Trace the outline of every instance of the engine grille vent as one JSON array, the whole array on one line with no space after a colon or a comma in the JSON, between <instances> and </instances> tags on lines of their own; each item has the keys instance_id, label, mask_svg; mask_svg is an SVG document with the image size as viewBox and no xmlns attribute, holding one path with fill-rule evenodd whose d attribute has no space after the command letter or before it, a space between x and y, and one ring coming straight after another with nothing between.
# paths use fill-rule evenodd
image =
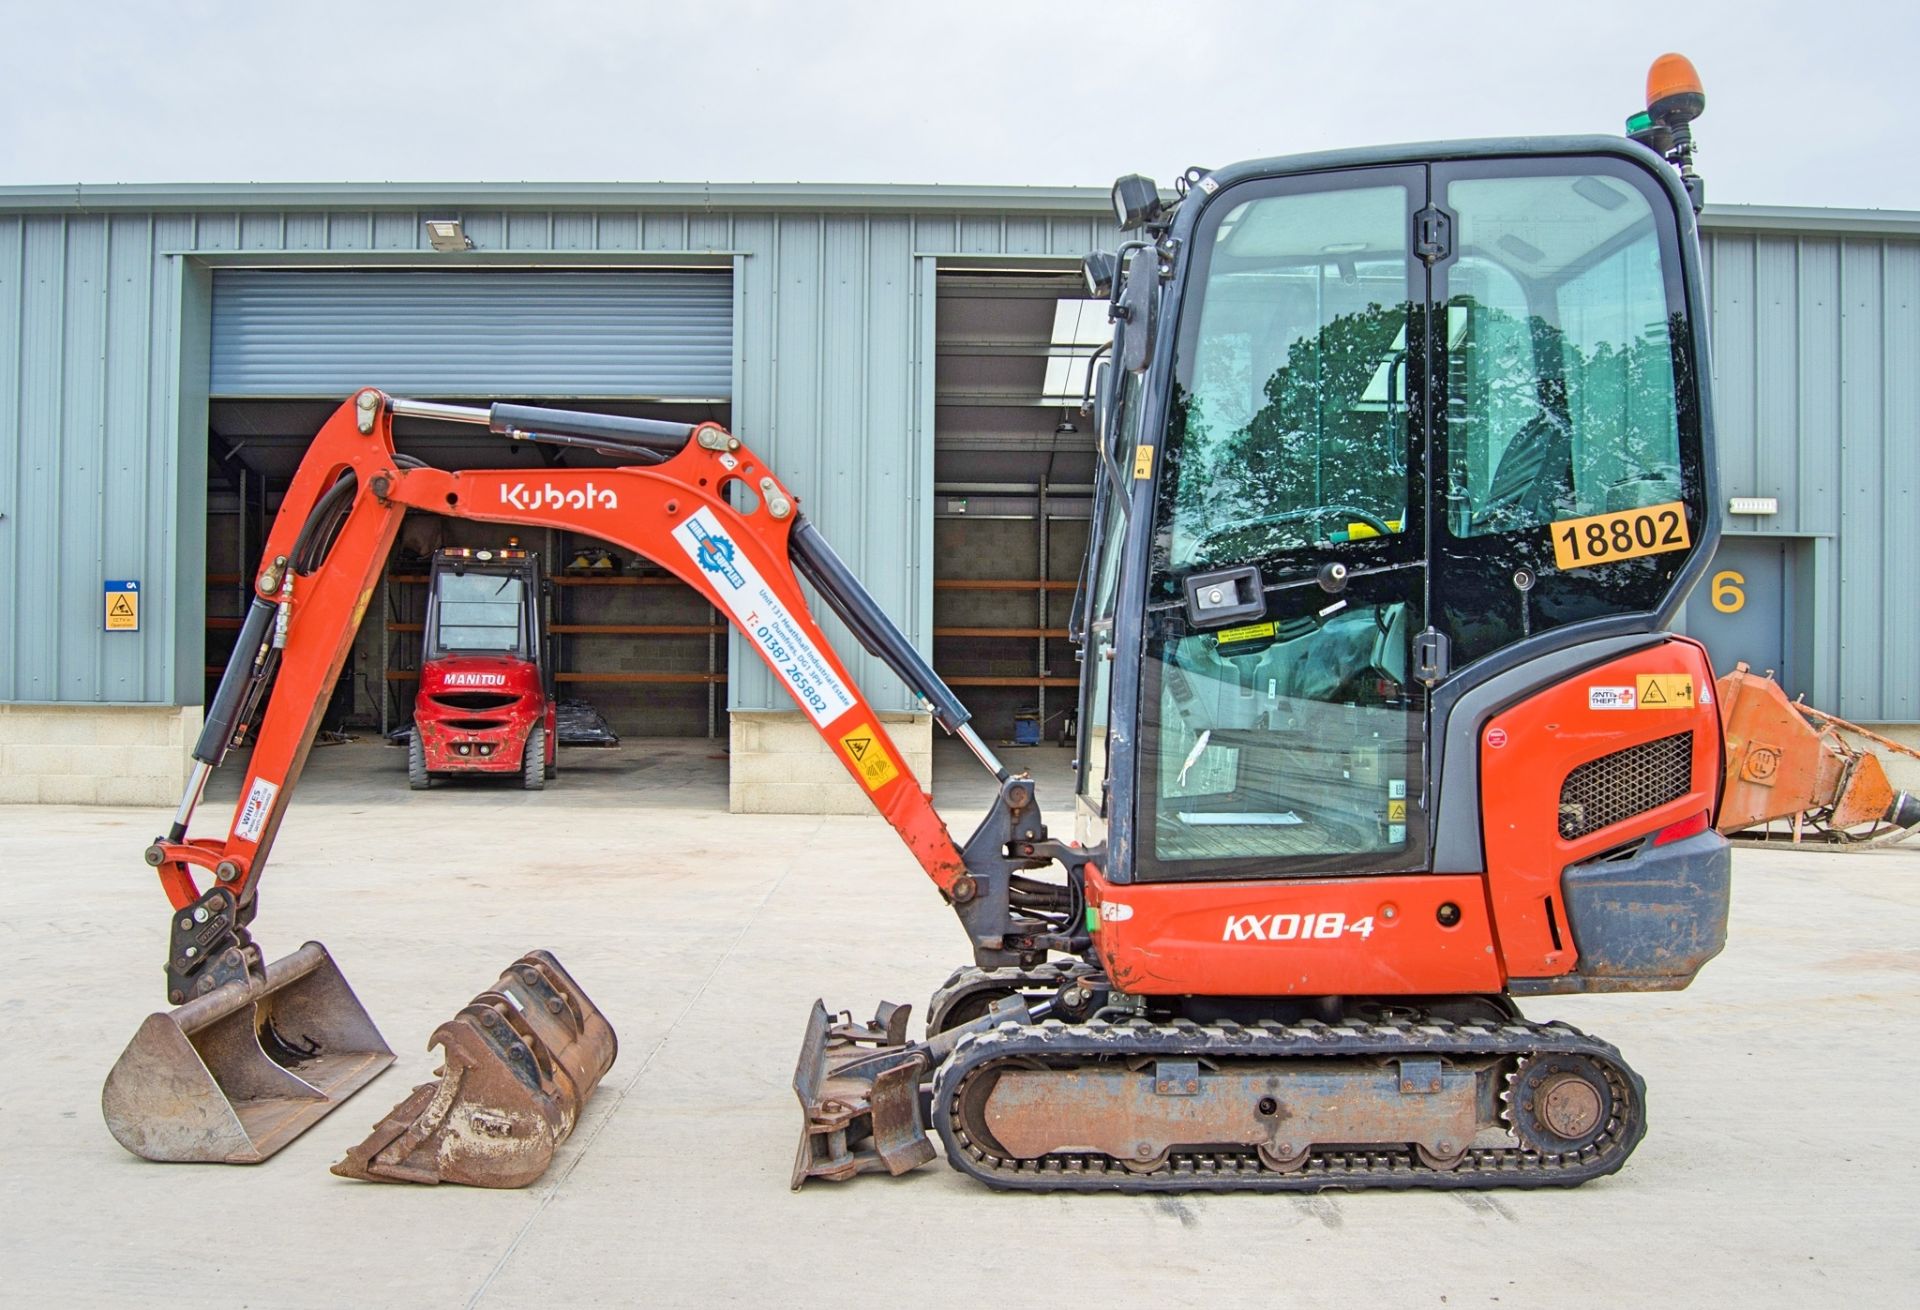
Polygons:
<instances>
[{"instance_id":1,"label":"engine grille vent","mask_svg":"<svg viewBox=\"0 0 1920 1310\"><path fill-rule=\"evenodd\" d=\"M1576 839L1686 795L1690 787L1693 733L1683 732L1618 751L1578 766L1568 775L1562 789L1559 807L1559 831L1562 839Z\"/></svg>"},{"instance_id":2,"label":"engine grille vent","mask_svg":"<svg viewBox=\"0 0 1920 1310\"><path fill-rule=\"evenodd\" d=\"M516 705L522 699L518 694L489 692L441 692L433 695L432 700L438 704L453 709L473 711L483 711L503 709Z\"/></svg>"}]
</instances>

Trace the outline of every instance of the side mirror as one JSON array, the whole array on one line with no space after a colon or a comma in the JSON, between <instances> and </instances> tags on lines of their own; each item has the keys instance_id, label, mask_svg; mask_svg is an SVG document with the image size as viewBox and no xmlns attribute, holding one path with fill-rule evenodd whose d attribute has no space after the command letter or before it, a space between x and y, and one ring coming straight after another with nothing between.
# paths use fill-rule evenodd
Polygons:
<instances>
[{"instance_id":1,"label":"side mirror","mask_svg":"<svg viewBox=\"0 0 1920 1310\"><path fill-rule=\"evenodd\" d=\"M1132 251L1126 260L1125 279L1116 304L1116 317L1125 323L1125 331L1120 334L1118 350L1122 367L1133 373L1145 373L1151 358L1156 337L1160 302L1158 256L1152 247L1141 247Z\"/></svg>"}]
</instances>

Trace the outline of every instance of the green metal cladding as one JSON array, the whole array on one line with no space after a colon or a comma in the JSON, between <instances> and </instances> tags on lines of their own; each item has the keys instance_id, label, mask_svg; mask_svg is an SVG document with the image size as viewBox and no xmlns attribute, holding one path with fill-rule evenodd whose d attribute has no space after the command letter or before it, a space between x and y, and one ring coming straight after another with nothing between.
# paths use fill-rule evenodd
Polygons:
<instances>
[{"instance_id":1,"label":"green metal cladding","mask_svg":"<svg viewBox=\"0 0 1920 1310\"><path fill-rule=\"evenodd\" d=\"M234 269L684 268L731 271L733 426L773 464L920 648L931 647L934 268L1069 259L1115 240L1104 191L1071 188L606 186L150 186L0 188L0 702L193 704L200 701L211 304L216 271ZM1854 720L1920 721L1920 611L1903 599L1920 551L1920 215L1733 206L1708 209L1705 220L1723 487L1728 494L1779 497L1777 517L1732 520L1732 530L1814 539L1815 698ZM143 631L133 637L101 631L101 581L140 578ZM730 705L784 709L787 702L757 661L736 646ZM905 688L826 620L881 709L908 709ZM478 248L460 256L429 251L422 221L458 216Z\"/></svg>"},{"instance_id":2,"label":"green metal cladding","mask_svg":"<svg viewBox=\"0 0 1920 1310\"><path fill-rule=\"evenodd\" d=\"M216 271L231 269L702 267L733 271L733 427L768 458L878 598L924 651L932 641L932 368L934 256L1077 257L1111 235L1101 194L1060 189L912 188L611 188L0 188L0 701L190 704L201 701L206 443L212 289ZM824 616L829 632L880 709L910 709L906 688ZM139 635L102 632L101 579L140 578L146 596ZM744 708L788 707L763 665L735 644L728 702ZM477 251L450 257L427 249L423 219L459 216Z\"/></svg>"}]
</instances>

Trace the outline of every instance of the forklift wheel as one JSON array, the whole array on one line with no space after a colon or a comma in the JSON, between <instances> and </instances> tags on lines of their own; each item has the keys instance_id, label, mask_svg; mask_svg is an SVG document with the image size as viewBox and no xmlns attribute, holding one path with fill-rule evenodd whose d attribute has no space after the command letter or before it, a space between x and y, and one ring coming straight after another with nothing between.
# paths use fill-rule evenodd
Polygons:
<instances>
[{"instance_id":1,"label":"forklift wheel","mask_svg":"<svg viewBox=\"0 0 1920 1310\"><path fill-rule=\"evenodd\" d=\"M410 788L414 790L425 790L431 787L431 778L426 765L424 747L418 729L414 728L408 735L408 776Z\"/></svg>"},{"instance_id":2,"label":"forklift wheel","mask_svg":"<svg viewBox=\"0 0 1920 1310\"><path fill-rule=\"evenodd\" d=\"M526 790L544 790L546 780L545 761L545 751L546 733L544 725L537 725L530 730L523 749L522 786Z\"/></svg>"}]
</instances>

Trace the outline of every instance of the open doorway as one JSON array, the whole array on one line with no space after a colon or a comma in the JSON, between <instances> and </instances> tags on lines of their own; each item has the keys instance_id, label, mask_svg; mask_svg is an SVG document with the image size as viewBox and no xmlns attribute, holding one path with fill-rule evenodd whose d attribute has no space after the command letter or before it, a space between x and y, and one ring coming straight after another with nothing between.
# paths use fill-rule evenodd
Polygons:
<instances>
[{"instance_id":1,"label":"open doorway","mask_svg":"<svg viewBox=\"0 0 1920 1310\"><path fill-rule=\"evenodd\" d=\"M1088 362L1110 335L1103 301L1089 301L1077 272L943 271L938 280L935 387L934 665L973 711L978 729L990 740L1024 744L1072 740L1079 668L1066 626L1087 543L1094 464L1090 422L1078 413Z\"/></svg>"}]
</instances>

